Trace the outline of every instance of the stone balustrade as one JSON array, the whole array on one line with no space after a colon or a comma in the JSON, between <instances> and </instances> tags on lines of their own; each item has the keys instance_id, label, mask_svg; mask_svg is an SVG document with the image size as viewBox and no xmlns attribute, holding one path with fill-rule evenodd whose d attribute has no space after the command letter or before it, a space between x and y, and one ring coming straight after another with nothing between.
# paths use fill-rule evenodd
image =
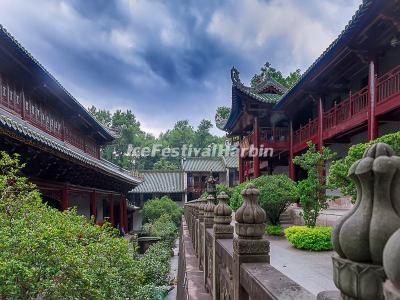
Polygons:
<instances>
[{"instance_id":1,"label":"stone balustrade","mask_svg":"<svg viewBox=\"0 0 400 300\"><path fill-rule=\"evenodd\" d=\"M208 198L189 202L185 206L181 231L179 265L178 272L178 299L220 299L224 300L249 299L315 299L315 296L277 270L269 264L269 242L264 236L266 217L265 211L258 204L259 191L250 183L243 192L244 203L236 212L234 222L232 218L232 211L228 204L229 198L224 192L216 196L215 187L210 177L207 184Z\"/></svg>"}]
</instances>

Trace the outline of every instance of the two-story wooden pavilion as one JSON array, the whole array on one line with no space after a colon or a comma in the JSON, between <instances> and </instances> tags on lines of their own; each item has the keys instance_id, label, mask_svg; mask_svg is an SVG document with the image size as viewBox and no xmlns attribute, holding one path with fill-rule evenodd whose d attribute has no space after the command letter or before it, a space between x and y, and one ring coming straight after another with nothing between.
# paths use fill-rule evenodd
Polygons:
<instances>
[{"instance_id":1,"label":"two-story wooden pavilion","mask_svg":"<svg viewBox=\"0 0 400 300\"><path fill-rule=\"evenodd\" d=\"M26 163L25 174L40 188L44 201L61 210L76 206L78 212L89 217L93 214L99 222L107 218L116 226L119 225L128 230L128 213L131 208L126 199L126 194L140 183L140 179L100 158L100 150L102 146L113 141L114 136L91 116L87 110L25 49L2 27L0 27L0 150L20 154L22 161Z\"/></svg>"},{"instance_id":2,"label":"two-story wooden pavilion","mask_svg":"<svg viewBox=\"0 0 400 300\"><path fill-rule=\"evenodd\" d=\"M245 86L240 82L238 70L232 68L232 106L230 116L222 128L232 136L240 136L240 148L245 150L252 144L256 147L262 146L274 148L274 156L265 160L255 157L245 156L239 160L240 181L265 173L286 172L294 179L300 175L292 162L292 158L306 149L308 140L320 146L330 146L340 157L345 155L348 148L353 144L374 139L381 135L399 130L400 124L400 2L395 0L364 0L350 22L338 37L306 71L295 85L286 92L275 87L270 78L263 79L269 89L263 90L258 86L254 88ZM268 96L269 101L264 100L264 93L274 94L273 98Z\"/></svg>"}]
</instances>

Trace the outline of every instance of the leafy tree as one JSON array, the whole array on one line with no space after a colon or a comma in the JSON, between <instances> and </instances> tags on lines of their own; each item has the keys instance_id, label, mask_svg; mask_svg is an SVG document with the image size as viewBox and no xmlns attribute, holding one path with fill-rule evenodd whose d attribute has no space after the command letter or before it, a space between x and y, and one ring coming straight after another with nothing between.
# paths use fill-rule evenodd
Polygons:
<instances>
[{"instance_id":1,"label":"leafy tree","mask_svg":"<svg viewBox=\"0 0 400 300\"><path fill-rule=\"evenodd\" d=\"M261 176L250 181L260 190L259 205L265 210L271 224L274 225L278 225L280 216L288 207L290 204L298 199L298 192L295 183L290 178L285 175L270 175L268 176ZM233 193L230 204L234 210L238 209L243 203L243 197L241 193L245 188L249 182L245 182L235 187Z\"/></svg>"},{"instance_id":2,"label":"leafy tree","mask_svg":"<svg viewBox=\"0 0 400 300\"><path fill-rule=\"evenodd\" d=\"M170 215L164 214L153 222L144 224L143 228L146 235L156 237L160 237L162 241L166 243L170 249L173 247L177 236L178 229L175 223L172 221Z\"/></svg>"},{"instance_id":3,"label":"leafy tree","mask_svg":"<svg viewBox=\"0 0 400 300\"><path fill-rule=\"evenodd\" d=\"M89 109L88 107L89 112L101 123L105 126L110 128L112 124L112 118L111 113L107 110L99 109L99 111L96 107L92 106Z\"/></svg>"},{"instance_id":4,"label":"leafy tree","mask_svg":"<svg viewBox=\"0 0 400 300\"><path fill-rule=\"evenodd\" d=\"M349 169L354 162L362 158L362 156L366 149L371 145L380 142L388 144L398 154L400 154L400 132L388 134L366 143L362 143L351 146L347 154L344 158L336 160L331 163L329 171L328 180L330 187L339 189L343 195L347 195L352 197L352 201L354 202L356 198L356 189L354 184L347 176Z\"/></svg>"},{"instance_id":5,"label":"leafy tree","mask_svg":"<svg viewBox=\"0 0 400 300\"><path fill-rule=\"evenodd\" d=\"M260 73L253 76L251 80L251 86L254 87L264 79L262 78L269 77L275 80L287 88L290 88L300 79L301 75L301 70L299 69L296 70L285 77L280 71L272 67L270 63L266 62L262 68L260 69Z\"/></svg>"},{"instance_id":6,"label":"leafy tree","mask_svg":"<svg viewBox=\"0 0 400 300\"><path fill-rule=\"evenodd\" d=\"M10 156L2 151L0 158L0 296L5 299L128 299L137 293L138 288L143 285L144 271L140 269L140 263L133 258L133 254L125 239L117 238L117 231L107 223L103 226L97 226L72 210L61 212L49 207L41 201L40 194L34 185L20 175L23 167L20 163L17 156Z\"/></svg>"},{"instance_id":7,"label":"leafy tree","mask_svg":"<svg viewBox=\"0 0 400 300\"><path fill-rule=\"evenodd\" d=\"M155 164L154 162L153 169L156 170L163 170L174 171L179 169L177 165L174 163L169 161L165 158L161 157Z\"/></svg>"},{"instance_id":8,"label":"leafy tree","mask_svg":"<svg viewBox=\"0 0 400 300\"><path fill-rule=\"evenodd\" d=\"M168 215L175 224L178 225L180 224L182 215L182 208L179 207L178 204L166 196L159 198L155 198L150 200L145 203L143 209L142 208L143 223L149 223L153 222L158 219L164 214Z\"/></svg>"},{"instance_id":9,"label":"leafy tree","mask_svg":"<svg viewBox=\"0 0 400 300\"><path fill-rule=\"evenodd\" d=\"M332 159L336 154L334 153L328 148L323 147L320 151L317 151L315 145L308 141L308 150L303 154L294 158L293 163L300 166L302 168L307 172L307 179L298 182L298 186L300 197L300 203L303 210L302 214L306 226L311 227L315 226L318 216L321 210L326 208L327 204L326 189L326 182L324 174L324 168L326 161Z\"/></svg>"}]
</instances>

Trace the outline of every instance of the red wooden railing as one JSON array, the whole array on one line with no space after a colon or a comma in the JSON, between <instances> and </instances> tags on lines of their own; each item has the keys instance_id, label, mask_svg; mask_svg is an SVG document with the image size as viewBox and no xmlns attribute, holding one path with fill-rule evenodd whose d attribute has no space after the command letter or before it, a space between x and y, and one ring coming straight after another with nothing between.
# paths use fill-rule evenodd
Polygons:
<instances>
[{"instance_id":1,"label":"red wooden railing","mask_svg":"<svg viewBox=\"0 0 400 300\"><path fill-rule=\"evenodd\" d=\"M380 103L385 101L397 94L400 93L400 66L397 66L397 67L387 73L379 78L378 80L377 89L377 102Z\"/></svg>"},{"instance_id":2,"label":"red wooden railing","mask_svg":"<svg viewBox=\"0 0 400 300\"><path fill-rule=\"evenodd\" d=\"M43 102L37 100L25 94L23 90L14 83L3 76L0 75L0 102L1 106L12 113L17 115L23 119L41 130L62 141L64 141L80 149L94 157L99 158L99 147L94 140L87 138L81 133L69 124L65 123L63 117L57 112L51 108L46 108Z\"/></svg>"},{"instance_id":3,"label":"red wooden railing","mask_svg":"<svg viewBox=\"0 0 400 300\"><path fill-rule=\"evenodd\" d=\"M354 116L358 114L367 110L368 104L368 89L367 87L354 94L350 93L348 98L338 104L336 104L329 110L324 113L323 118L323 126L324 130L332 128L345 121L350 119Z\"/></svg>"},{"instance_id":4,"label":"red wooden railing","mask_svg":"<svg viewBox=\"0 0 400 300\"><path fill-rule=\"evenodd\" d=\"M293 138L294 144L299 144L304 143L310 140L317 134L318 130L318 119L316 118L312 120L310 118L309 122L306 125L302 126L297 130L293 132Z\"/></svg>"},{"instance_id":5,"label":"red wooden railing","mask_svg":"<svg viewBox=\"0 0 400 300\"><path fill-rule=\"evenodd\" d=\"M260 128L260 140L263 141L268 141L270 142L279 141L281 142L288 141L288 136L289 136L288 132L288 128L282 127L269 127L265 128Z\"/></svg>"}]
</instances>

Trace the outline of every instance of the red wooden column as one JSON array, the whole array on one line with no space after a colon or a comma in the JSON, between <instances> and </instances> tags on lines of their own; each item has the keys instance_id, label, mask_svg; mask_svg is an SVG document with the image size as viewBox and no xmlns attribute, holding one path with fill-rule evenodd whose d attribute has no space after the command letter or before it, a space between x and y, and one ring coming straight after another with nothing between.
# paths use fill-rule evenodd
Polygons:
<instances>
[{"instance_id":1,"label":"red wooden column","mask_svg":"<svg viewBox=\"0 0 400 300\"><path fill-rule=\"evenodd\" d=\"M318 149L321 150L323 146L323 109L322 100L323 99L319 98L318 103Z\"/></svg>"},{"instance_id":2,"label":"red wooden column","mask_svg":"<svg viewBox=\"0 0 400 300\"><path fill-rule=\"evenodd\" d=\"M124 210L124 229L126 233L128 230L128 216L127 203L126 196L127 195L123 194L123 198L124 202L123 200Z\"/></svg>"},{"instance_id":3,"label":"red wooden column","mask_svg":"<svg viewBox=\"0 0 400 300\"><path fill-rule=\"evenodd\" d=\"M114 209L113 196L111 193L109 196L109 207L110 221L113 226L115 226L114 213Z\"/></svg>"},{"instance_id":4,"label":"red wooden column","mask_svg":"<svg viewBox=\"0 0 400 300\"><path fill-rule=\"evenodd\" d=\"M69 193L67 185L66 187L65 185L62 191L62 197L61 208L63 211L68 209L69 205Z\"/></svg>"},{"instance_id":5,"label":"red wooden column","mask_svg":"<svg viewBox=\"0 0 400 300\"><path fill-rule=\"evenodd\" d=\"M239 142L239 183L240 183L244 182L244 163L242 155L242 151L241 144L242 139L240 137Z\"/></svg>"},{"instance_id":6,"label":"red wooden column","mask_svg":"<svg viewBox=\"0 0 400 300\"><path fill-rule=\"evenodd\" d=\"M97 191L93 190L90 195L90 215L93 216L94 216L94 221L96 222L97 211L96 200L96 192Z\"/></svg>"},{"instance_id":7,"label":"red wooden column","mask_svg":"<svg viewBox=\"0 0 400 300\"><path fill-rule=\"evenodd\" d=\"M289 163L289 176L292 180L296 180L295 175L295 167L293 161L293 156L294 158L293 151L293 130L292 121L290 121L289 134Z\"/></svg>"},{"instance_id":8,"label":"red wooden column","mask_svg":"<svg viewBox=\"0 0 400 300\"><path fill-rule=\"evenodd\" d=\"M377 82L376 67L375 63L372 59L369 65L368 89L368 141L373 140L377 138L378 136L378 129L375 110L376 112L376 88Z\"/></svg>"},{"instance_id":9,"label":"red wooden column","mask_svg":"<svg viewBox=\"0 0 400 300\"><path fill-rule=\"evenodd\" d=\"M253 145L256 150L255 150L253 158L253 164L254 174L254 178L256 178L260 176L260 163L259 154L258 152L260 147L260 143L259 139L260 137L260 133L259 118L256 116L254 119L254 128Z\"/></svg>"}]
</instances>

